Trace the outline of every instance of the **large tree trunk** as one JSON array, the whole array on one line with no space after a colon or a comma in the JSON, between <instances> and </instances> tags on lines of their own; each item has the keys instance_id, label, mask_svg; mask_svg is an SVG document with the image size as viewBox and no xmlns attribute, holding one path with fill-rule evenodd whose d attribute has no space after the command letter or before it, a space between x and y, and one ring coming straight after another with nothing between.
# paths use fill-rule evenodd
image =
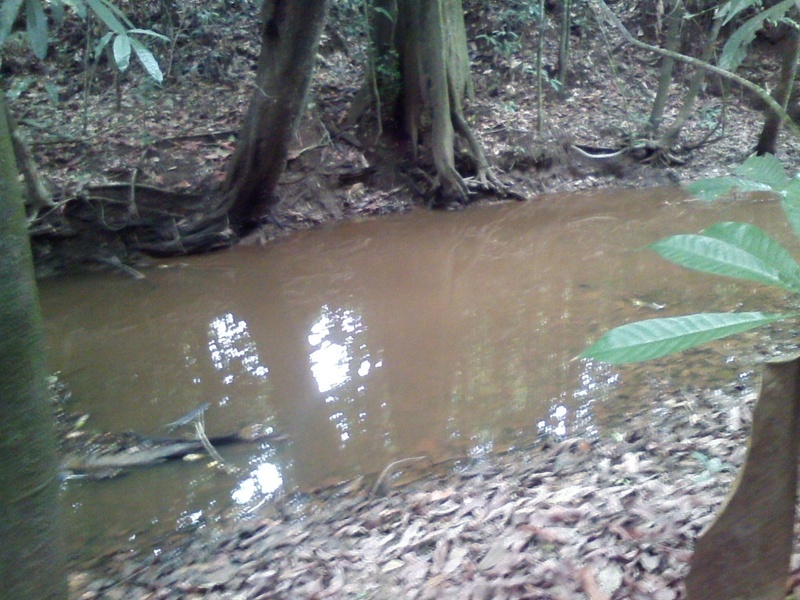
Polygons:
<instances>
[{"instance_id":1,"label":"large tree trunk","mask_svg":"<svg viewBox=\"0 0 800 600\"><path fill-rule=\"evenodd\" d=\"M800 52L800 33L793 27L787 27L786 34L776 47L781 60L779 80L773 92L773 98L786 110L791 95L797 66L798 56ZM770 110L767 115L755 151L760 156L768 153L775 155L777 151L777 141L782 119L780 115Z\"/></svg>"},{"instance_id":2,"label":"large tree trunk","mask_svg":"<svg viewBox=\"0 0 800 600\"><path fill-rule=\"evenodd\" d=\"M0 434L0 586L0 598L12 600L23 599L52 600L66 598L66 583L57 518L58 498L57 464L52 411L48 403L40 313L22 197L4 100L0 95L0 245L2 252L0 263Z\"/></svg>"},{"instance_id":3,"label":"large tree trunk","mask_svg":"<svg viewBox=\"0 0 800 600\"><path fill-rule=\"evenodd\" d=\"M463 100L473 94L462 5L461 0L374 0L373 4L372 50L375 56L380 104L399 101L403 127L411 143L415 158L421 144L429 150L434 164L437 200L442 203L465 202L470 190L468 185L487 190L504 191L503 187L495 177L477 139L467 123L463 113ZM456 168L455 147L456 133L465 140L475 177L474 182L465 180ZM392 69L397 69L401 84L399 97L384 94L380 80ZM382 116L396 114L390 110L384 110Z\"/></svg>"},{"instance_id":4,"label":"large tree trunk","mask_svg":"<svg viewBox=\"0 0 800 600\"><path fill-rule=\"evenodd\" d=\"M303 110L312 73L318 44L324 23L327 5L326 0L263 0L262 11L261 50L252 100L240 136L238 147L232 158L224 187L224 195L232 227L239 234L256 225L259 218L264 216L276 202L274 192L284 167L290 141L297 121Z\"/></svg>"}]
</instances>

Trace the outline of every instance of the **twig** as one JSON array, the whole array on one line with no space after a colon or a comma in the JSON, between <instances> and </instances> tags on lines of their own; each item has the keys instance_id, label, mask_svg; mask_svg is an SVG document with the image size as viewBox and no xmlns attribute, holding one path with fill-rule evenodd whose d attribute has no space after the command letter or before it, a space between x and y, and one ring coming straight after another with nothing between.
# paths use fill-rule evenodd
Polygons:
<instances>
[{"instance_id":1,"label":"twig","mask_svg":"<svg viewBox=\"0 0 800 600\"><path fill-rule=\"evenodd\" d=\"M409 463L424 460L428 460L428 456L424 456L409 457L395 461L387 465L380 474L375 483L371 489L368 497L374 497L380 490L384 490L383 483L384 485L384 479L396 468Z\"/></svg>"},{"instance_id":2,"label":"twig","mask_svg":"<svg viewBox=\"0 0 800 600\"><path fill-rule=\"evenodd\" d=\"M204 420L202 414L194 423L196 435L203 445L209 455L216 461L221 464L225 463L223 458L213 446L207 436L204 429Z\"/></svg>"}]
</instances>

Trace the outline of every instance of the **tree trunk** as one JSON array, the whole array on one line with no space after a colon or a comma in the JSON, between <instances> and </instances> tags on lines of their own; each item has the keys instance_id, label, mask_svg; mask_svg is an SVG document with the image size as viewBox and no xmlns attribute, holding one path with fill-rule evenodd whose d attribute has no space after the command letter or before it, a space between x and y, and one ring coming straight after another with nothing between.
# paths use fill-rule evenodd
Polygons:
<instances>
[{"instance_id":1,"label":"tree trunk","mask_svg":"<svg viewBox=\"0 0 800 600\"><path fill-rule=\"evenodd\" d=\"M240 234L255 226L277 201L274 192L284 167L291 137L305 104L319 40L324 23L327 6L326 0L264 0L262 7L261 49L253 95L241 132L238 147L232 158L223 191L231 226Z\"/></svg>"},{"instance_id":2,"label":"tree trunk","mask_svg":"<svg viewBox=\"0 0 800 600\"><path fill-rule=\"evenodd\" d=\"M23 198L27 213L34 219L41 210L55 206L50 194L44 182L39 176L38 170L28 145L19 134L16 122L6 104L6 118L11 135L17 168L21 173L24 179L25 186Z\"/></svg>"},{"instance_id":3,"label":"tree trunk","mask_svg":"<svg viewBox=\"0 0 800 600\"><path fill-rule=\"evenodd\" d=\"M3 257L0 263L0 415L0 541L0 598L12 600L32 599L51 600L66 598L66 583L57 518L58 506L57 464L52 411L48 403L40 313L22 197L4 99L0 95L0 245Z\"/></svg>"},{"instance_id":4,"label":"tree trunk","mask_svg":"<svg viewBox=\"0 0 800 600\"><path fill-rule=\"evenodd\" d=\"M672 83L675 60L670 57L662 57L658 88L649 119L648 126L649 132L654 135L658 132L666 106L669 95L669 89ZM677 0L670 10L666 20L666 31L667 35L666 48L672 52L677 52L680 48L681 34L685 12L683 0Z\"/></svg>"},{"instance_id":5,"label":"tree trunk","mask_svg":"<svg viewBox=\"0 0 800 600\"><path fill-rule=\"evenodd\" d=\"M667 151L676 144L682 130L685 125L694 113L694 103L705 81L706 71L701 68L697 68L691 79L680 110L675 120L661 137L658 144ZM723 22L722 18L715 18L701 55L700 60L705 63L709 63L712 58Z\"/></svg>"},{"instance_id":6,"label":"tree trunk","mask_svg":"<svg viewBox=\"0 0 800 600\"><path fill-rule=\"evenodd\" d=\"M473 92L461 0L397 0L396 3L380 0L381 12L385 12L388 6L393 9L394 27L372 28L372 43L377 65L397 65L401 86L398 98L384 96L380 89L382 103L389 101L399 102L403 128L410 140L415 160L422 141L432 156L436 178L436 201L442 204L465 203L469 194L468 182L457 172L454 146L457 133L465 140L476 178L475 187L493 191L505 191L491 170L480 144L468 125L463 113L463 99L472 96Z\"/></svg>"},{"instance_id":7,"label":"tree trunk","mask_svg":"<svg viewBox=\"0 0 800 600\"><path fill-rule=\"evenodd\" d=\"M786 35L777 46L777 51L781 59L779 81L773 93L774 98L785 110L791 96L800 48L800 35L794 27L787 27ZM769 153L774 155L777 151L777 141L782 119L775 111L768 111L755 151L757 155L763 155Z\"/></svg>"},{"instance_id":8,"label":"tree trunk","mask_svg":"<svg viewBox=\"0 0 800 600\"><path fill-rule=\"evenodd\" d=\"M569 67L569 56L571 21L571 14L572 4L571 0L562 0L561 30L560 35L558 57L558 78L561 85L560 92L562 96L566 95L568 69ZM540 19L544 19L544 15L540 13Z\"/></svg>"}]
</instances>

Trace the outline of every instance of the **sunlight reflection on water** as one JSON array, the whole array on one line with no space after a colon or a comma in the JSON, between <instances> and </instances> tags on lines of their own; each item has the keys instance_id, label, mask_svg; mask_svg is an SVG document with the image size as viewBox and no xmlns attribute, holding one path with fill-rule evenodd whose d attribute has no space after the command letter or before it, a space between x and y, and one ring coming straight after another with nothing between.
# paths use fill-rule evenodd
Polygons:
<instances>
[{"instance_id":1,"label":"sunlight reflection on water","mask_svg":"<svg viewBox=\"0 0 800 600\"><path fill-rule=\"evenodd\" d=\"M163 435L163 425L207 402L211 406L204 417L210 435L223 435L253 424L286 438L221 449L225 459L243 469L241 478L222 477L202 464L171 464L130 475L117 482L68 484L66 498L72 509L75 544L104 537L123 521L138 531L201 526L217 512L230 508L251 512L277 494L311 490L366 473L378 473L389 463L406 457L427 456L433 463L456 457L476 457L529 443L540 436L595 436L647 402L653 381L672 378L697 384L737 375L719 369L725 359L714 349L640 367L618 368L574 357L604 330L630 320L686 313L695 309L733 310L752 302L761 306L752 286L686 272L637 249L667 234L698 230L724 218L754 222L781 238L782 217L775 203L740 202L715 206L684 202L681 191L664 189L548 197L527 203L481 207L455 214L424 212L309 231L262 249L243 247L203 257L186 258L150 272L144 281L131 281L114 274L87 275L42 282L42 298L51 367L60 371L74 393L75 409L91 414L89 428Z\"/></svg>"}]
</instances>

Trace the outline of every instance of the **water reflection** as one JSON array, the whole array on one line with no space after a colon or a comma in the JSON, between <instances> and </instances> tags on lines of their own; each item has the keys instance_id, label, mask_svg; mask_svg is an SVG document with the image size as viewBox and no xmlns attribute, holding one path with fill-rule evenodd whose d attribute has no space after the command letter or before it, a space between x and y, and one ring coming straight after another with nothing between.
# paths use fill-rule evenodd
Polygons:
<instances>
[{"instance_id":1,"label":"water reflection","mask_svg":"<svg viewBox=\"0 0 800 600\"><path fill-rule=\"evenodd\" d=\"M251 509L260 504L280 488L283 483L283 479L277 465L267 462L258 465L245 479L241 480L237 487L233 491L231 495L232 499L238 504L243 505L250 505Z\"/></svg>"},{"instance_id":2,"label":"water reflection","mask_svg":"<svg viewBox=\"0 0 800 600\"><path fill-rule=\"evenodd\" d=\"M350 379L350 364L354 359L353 345L355 338L362 330L361 318L354 311L346 309L332 310L324 304L319 318L311 327L307 340L313 349L309 356L312 371L320 392L325 394L347 383ZM325 402L331 402L336 399L330 395ZM363 363L370 364L365 359Z\"/></svg>"},{"instance_id":3,"label":"water reflection","mask_svg":"<svg viewBox=\"0 0 800 600\"><path fill-rule=\"evenodd\" d=\"M261 364L256 346L249 333L246 321L237 319L232 313L227 313L222 316L214 318L210 324L210 336L209 349L211 360L215 368L223 373L223 382L227 385L233 384L237 374L233 372L233 364L238 363L243 371L259 379L266 380L269 371L267 367Z\"/></svg>"},{"instance_id":4,"label":"water reflection","mask_svg":"<svg viewBox=\"0 0 800 600\"><path fill-rule=\"evenodd\" d=\"M90 521L150 523L155 513L160 523L173 527L177 521L199 527L215 511L227 508L249 510L279 493L312 489L367 473L378 473L393 460L424 455L435 461L488 453L529 443L538 436L595 435L606 424L623 418L632 382L645 380L648 368L680 374L680 362L651 364L643 370L619 369L573 357L602 332L625 321L704 310L730 310L754 297L752 286L683 271L637 249L667 234L698 230L724 218L753 222L794 246L789 232L774 227L783 220L776 204L742 203L713 207L682 202L681 193L670 189L540 199L535 202L480 208L455 214L423 213L343 225L297 235L267 248L244 248L169 264L169 269L150 271L145 281L130 281L112 273L44 282L42 292L51 367L64 373L82 410L91 414L90 428L163 434L162 425L206 402L212 404L205 417L209 434L223 435L253 424L284 436L289 441L222 448L223 456L246 474L238 480L222 477L204 465L166 465L110 484L70 487L78 540L103 527ZM724 362L711 351L708 366ZM760 294L757 309L767 308Z\"/></svg>"}]
</instances>

